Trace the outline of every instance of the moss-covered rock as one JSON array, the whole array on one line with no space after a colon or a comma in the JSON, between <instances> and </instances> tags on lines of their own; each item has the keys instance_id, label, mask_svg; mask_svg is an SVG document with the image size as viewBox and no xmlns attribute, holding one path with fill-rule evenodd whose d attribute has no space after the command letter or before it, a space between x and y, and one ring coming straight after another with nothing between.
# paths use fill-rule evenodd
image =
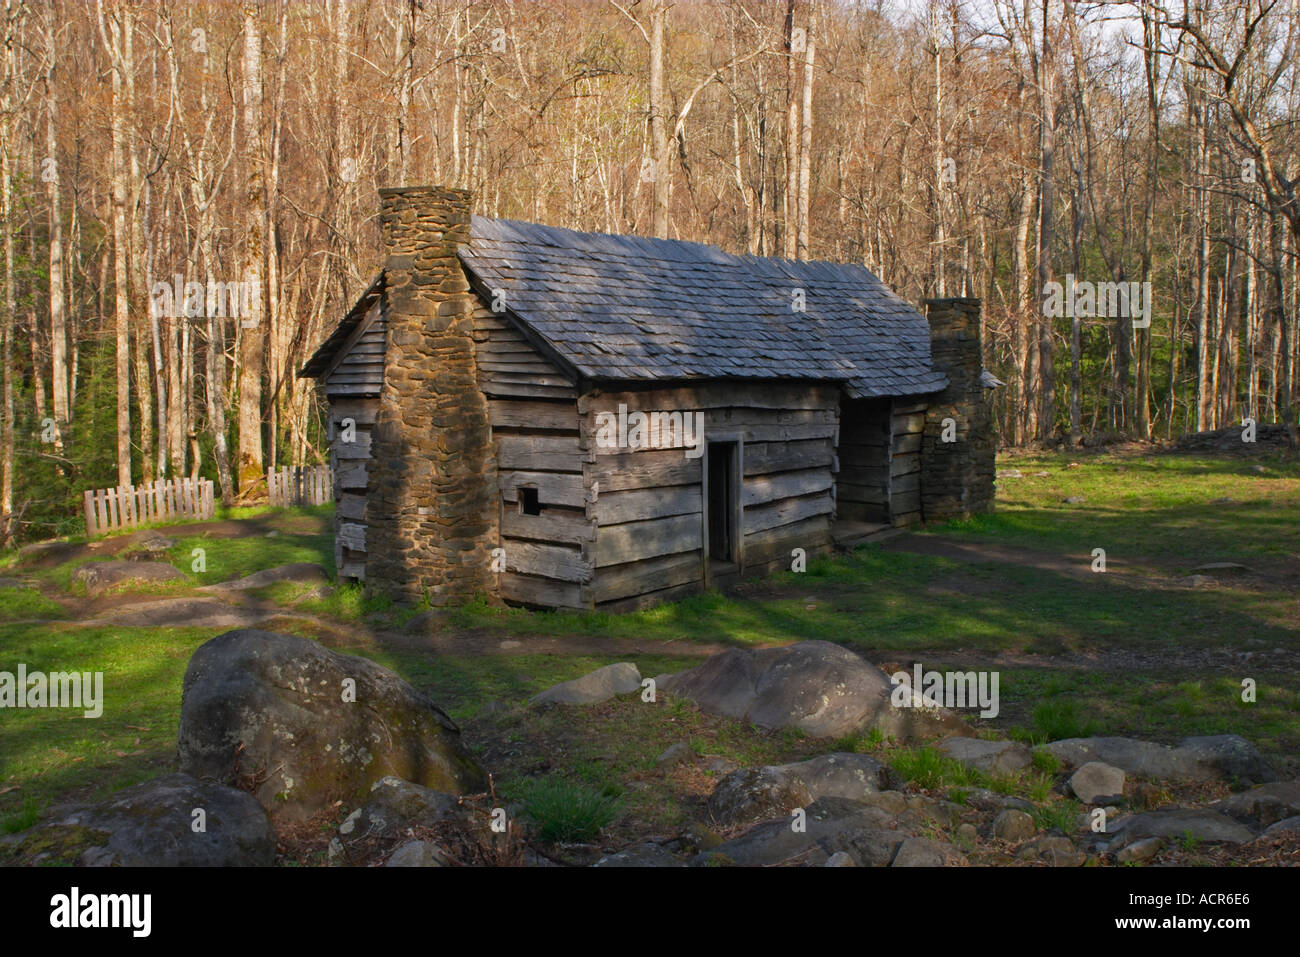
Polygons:
<instances>
[{"instance_id":1,"label":"moss-covered rock","mask_svg":"<svg viewBox=\"0 0 1300 957\"><path fill-rule=\"evenodd\" d=\"M368 660L331 651L312 640L244 628L221 635L202 645L191 658L184 680L178 745L181 769L200 778L227 782L250 792L275 819L302 820L337 801L352 808L366 802L372 784L388 775L453 795L485 790L486 777L462 746L458 727L430 700L392 672Z\"/></svg>"},{"instance_id":2,"label":"moss-covered rock","mask_svg":"<svg viewBox=\"0 0 1300 957\"><path fill-rule=\"evenodd\" d=\"M0 863L8 865L75 866L265 866L274 863L276 839L265 812L250 795L225 785L201 782L185 774L172 774L122 790L104 802L65 809L45 822L15 836L0 853Z\"/></svg>"}]
</instances>

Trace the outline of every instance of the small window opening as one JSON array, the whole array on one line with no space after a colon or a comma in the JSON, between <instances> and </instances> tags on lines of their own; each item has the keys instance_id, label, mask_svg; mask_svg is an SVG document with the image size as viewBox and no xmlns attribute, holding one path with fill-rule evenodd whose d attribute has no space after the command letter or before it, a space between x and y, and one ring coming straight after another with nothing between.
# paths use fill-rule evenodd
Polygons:
<instances>
[{"instance_id":1,"label":"small window opening","mask_svg":"<svg viewBox=\"0 0 1300 957\"><path fill-rule=\"evenodd\" d=\"M521 513L527 515L540 515L542 511L538 490L535 488L523 487L519 489L519 500Z\"/></svg>"}]
</instances>

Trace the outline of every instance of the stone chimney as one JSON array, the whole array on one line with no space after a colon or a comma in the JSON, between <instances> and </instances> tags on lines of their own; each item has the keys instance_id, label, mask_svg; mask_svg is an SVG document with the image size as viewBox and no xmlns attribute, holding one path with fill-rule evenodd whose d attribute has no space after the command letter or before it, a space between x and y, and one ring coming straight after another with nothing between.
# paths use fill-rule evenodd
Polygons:
<instances>
[{"instance_id":1,"label":"stone chimney","mask_svg":"<svg viewBox=\"0 0 1300 957\"><path fill-rule=\"evenodd\" d=\"M487 402L477 383L473 331L473 296L457 254L457 247L470 239L471 193L441 186L380 189L382 238L386 248L384 301L387 332L384 382L372 440L368 480L366 585L403 599L416 600L426 595L439 606L495 591L490 565L497 500L495 463Z\"/></svg>"},{"instance_id":2,"label":"stone chimney","mask_svg":"<svg viewBox=\"0 0 1300 957\"><path fill-rule=\"evenodd\" d=\"M927 410L921 450L921 493L922 513L925 521L945 520L991 510L994 504L995 444L991 411L980 376L983 370L980 301L972 298L929 299L925 302L930 330L933 368L949 377L949 387L932 398Z\"/></svg>"}]
</instances>

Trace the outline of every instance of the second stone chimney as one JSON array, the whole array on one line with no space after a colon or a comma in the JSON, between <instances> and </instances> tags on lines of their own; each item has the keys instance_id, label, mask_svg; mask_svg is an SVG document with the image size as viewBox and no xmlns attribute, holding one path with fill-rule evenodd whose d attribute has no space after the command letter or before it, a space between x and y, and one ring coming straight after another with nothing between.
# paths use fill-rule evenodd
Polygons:
<instances>
[{"instance_id":1,"label":"second stone chimney","mask_svg":"<svg viewBox=\"0 0 1300 957\"><path fill-rule=\"evenodd\" d=\"M368 481L366 582L369 587L411 601L427 596L435 606L458 602L495 590L490 566L497 494L496 469L487 401L478 387L473 337L473 296L457 254L458 245L469 241L472 196L468 191L441 187L381 188L381 235L388 254L384 265L385 375L372 441Z\"/></svg>"},{"instance_id":2,"label":"second stone chimney","mask_svg":"<svg viewBox=\"0 0 1300 957\"><path fill-rule=\"evenodd\" d=\"M980 301L969 297L926 300L926 313L930 328L932 366L950 379L946 389L931 399L926 415L921 452L921 493L923 518L927 522L965 516L993 509L996 446L991 411L981 378L983 370Z\"/></svg>"}]
</instances>

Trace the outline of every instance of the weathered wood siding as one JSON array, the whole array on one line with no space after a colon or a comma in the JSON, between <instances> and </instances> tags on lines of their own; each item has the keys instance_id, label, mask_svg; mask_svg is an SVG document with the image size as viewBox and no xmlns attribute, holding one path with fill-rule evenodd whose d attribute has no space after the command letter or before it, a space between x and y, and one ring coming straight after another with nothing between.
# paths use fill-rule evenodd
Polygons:
<instances>
[{"instance_id":1,"label":"weathered wood siding","mask_svg":"<svg viewBox=\"0 0 1300 957\"><path fill-rule=\"evenodd\" d=\"M596 530L594 549L595 579L590 598L597 607L623 609L676 598L700 589L704 583L703 456L689 457L683 445L666 448L600 448L599 413L659 412L704 413L703 441L734 441L740 443L741 514L736 553L741 573L763 573L790 566L792 548L802 547L811 555L828 548L830 520L834 509L833 472L839 397L836 387L805 383L710 383L697 386L588 394L579 399L586 466L584 484Z\"/></svg>"},{"instance_id":2,"label":"weathered wood siding","mask_svg":"<svg viewBox=\"0 0 1300 957\"><path fill-rule=\"evenodd\" d=\"M367 479L371 454L371 433L376 419L383 382L386 338L386 322L383 312L384 296L379 296L373 304L349 341L341 349L334 365L323 378L328 404L327 436L330 441L330 463L334 476L334 499L335 563L338 577L365 580Z\"/></svg>"},{"instance_id":3,"label":"weathered wood siding","mask_svg":"<svg viewBox=\"0 0 1300 957\"><path fill-rule=\"evenodd\" d=\"M908 526L921 522L921 445L925 424L926 402L900 398L892 403L892 435L890 469L890 522L896 526Z\"/></svg>"},{"instance_id":4,"label":"weathered wood siding","mask_svg":"<svg viewBox=\"0 0 1300 957\"><path fill-rule=\"evenodd\" d=\"M386 324L382 311L383 296L377 299L359 325L350 342L344 345L334 366L324 377L326 397L379 396L383 384Z\"/></svg>"},{"instance_id":5,"label":"weathered wood siding","mask_svg":"<svg viewBox=\"0 0 1300 957\"><path fill-rule=\"evenodd\" d=\"M890 519L890 462L892 455L892 421L890 400L886 399L845 400L842 411L838 461L839 470L836 477L837 517L849 521L888 523Z\"/></svg>"},{"instance_id":6,"label":"weathered wood siding","mask_svg":"<svg viewBox=\"0 0 1300 957\"><path fill-rule=\"evenodd\" d=\"M371 434L377 415L379 400L377 396L356 396L347 398L331 397L329 404L328 435L330 439L330 463L334 476L334 499L335 563L339 579L350 578L363 581L365 577L367 477L370 458ZM349 428L349 419L353 436L352 442L344 441L345 430Z\"/></svg>"},{"instance_id":7,"label":"weathered wood siding","mask_svg":"<svg viewBox=\"0 0 1300 957\"><path fill-rule=\"evenodd\" d=\"M497 464L500 505L499 541L504 551L504 569L497 576L500 597L512 602L557 607L582 608L590 606L589 591L593 576L591 549L595 527L588 513L575 389L572 382L534 347L505 316L496 315L480 301L474 313L476 353L479 384L488 399ZM522 508L521 488L536 488L541 514L526 515Z\"/></svg>"}]
</instances>

